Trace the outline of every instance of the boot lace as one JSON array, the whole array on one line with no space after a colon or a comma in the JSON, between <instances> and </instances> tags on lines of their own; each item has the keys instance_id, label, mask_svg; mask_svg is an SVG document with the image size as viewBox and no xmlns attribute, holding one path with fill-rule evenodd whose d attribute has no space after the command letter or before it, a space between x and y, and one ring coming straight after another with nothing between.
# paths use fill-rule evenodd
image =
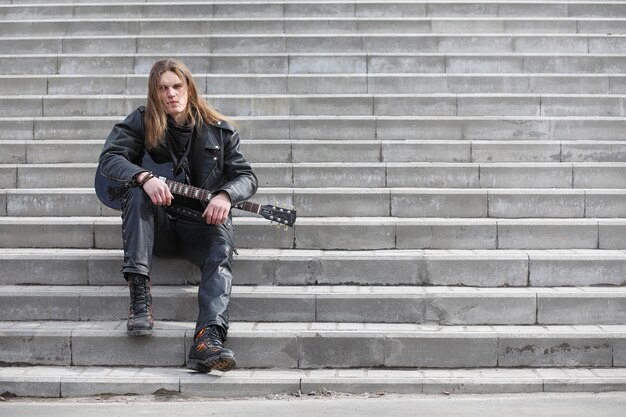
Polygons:
<instances>
[{"instance_id":1,"label":"boot lace","mask_svg":"<svg viewBox=\"0 0 626 417\"><path fill-rule=\"evenodd\" d=\"M131 285L132 299L131 308L135 316L136 315L145 315L149 313L149 308L148 306L151 301L151 297L149 288L148 279L144 277L140 276L133 276L131 279Z\"/></svg>"}]
</instances>

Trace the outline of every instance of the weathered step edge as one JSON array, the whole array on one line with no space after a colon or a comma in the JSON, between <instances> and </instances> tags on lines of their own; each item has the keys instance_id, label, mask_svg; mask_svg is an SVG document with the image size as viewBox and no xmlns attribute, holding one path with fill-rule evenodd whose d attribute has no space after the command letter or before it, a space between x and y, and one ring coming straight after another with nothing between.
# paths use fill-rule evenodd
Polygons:
<instances>
[{"instance_id":1,"label":"weathered step edge","mask_svg":"<svg viewBox=\"0 0 626 417\"><path fill-rule=\"evenodd\" d=\"M183 398L187 396L212 397L262 397L279 394L285 394L294 396L320 394L330 391L355 394L372 393L381 394L502 393L562 392L597 392L626 391L626 368L598 369L594 368L570 369L513 368L509 369L495 369L491 368L448 370L390 370L368 369L338 370L333 369L315 370L301 370L275 369L271 370L237 369L225 374L199 375L183 368L71 367L45 367L0 368L0 390L5 396L63 398L93 396L106 394L123 395L167 394Z\"/></svg>"}]
</instances>

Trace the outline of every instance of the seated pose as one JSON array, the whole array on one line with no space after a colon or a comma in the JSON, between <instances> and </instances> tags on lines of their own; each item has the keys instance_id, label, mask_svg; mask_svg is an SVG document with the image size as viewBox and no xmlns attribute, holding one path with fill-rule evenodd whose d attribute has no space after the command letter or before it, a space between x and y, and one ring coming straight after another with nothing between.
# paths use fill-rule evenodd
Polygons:
<instances>
[{"instance_id":1,"label":"seated pose","mask_svg":"<svg viewBox=\"0 0 626 417\"><path fill-rule=\"evenodd\" d=\"M106 141L99 159L99 169L102 176L128 187L122 199L122 231L124 254L122 273L130 288L130 311L127 326L129 335L150 336L153 332L153 317L150 277L152 256L183 256L201 269L201 278L198 293L199 312L196 325L194 341L189 353L187 367L202 372L214 370L227 371L237 365L233 351L223 347L229 325L228 309L232 283L232 267L234 246L231 207L252 197L257 189L257 179L249 163L240 152L239 134L228 121L200 96L189 69L180 61L169 59L155 62L149 75L147 104L131 112L124 121L114 126ZM211 198L207 204L188 197L173 196L165 182L155 176L151 167L166 167L172 178L210 192ZM195 217L183 213L196 213Z\"/></svg>"}]
</instances>

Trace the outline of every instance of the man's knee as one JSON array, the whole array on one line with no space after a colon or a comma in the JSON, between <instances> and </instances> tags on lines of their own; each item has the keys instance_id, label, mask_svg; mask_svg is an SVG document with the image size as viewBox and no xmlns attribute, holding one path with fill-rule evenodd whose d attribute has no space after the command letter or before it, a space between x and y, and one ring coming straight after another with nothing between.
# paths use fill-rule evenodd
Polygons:
<instances>
[{"instance_id":1,"label":"man's knee","mask_svg":"<svg viewBox=\"0 0 626 417\"><path fill-rule=\"evenodd\" d=\"M152 207L151 201L149 197L143 190L141 187L131 187L124 196L122 207L122 210L145 209L151 209Z\"/></svg>"}]
</instances>

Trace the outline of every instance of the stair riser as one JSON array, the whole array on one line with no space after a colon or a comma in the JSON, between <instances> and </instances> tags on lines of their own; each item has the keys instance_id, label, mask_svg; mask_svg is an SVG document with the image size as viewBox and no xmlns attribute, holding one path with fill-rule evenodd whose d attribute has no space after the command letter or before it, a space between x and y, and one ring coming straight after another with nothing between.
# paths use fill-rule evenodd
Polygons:
<instances>
[{"instance_id":1,"label":"stair riser","mask_svg":"<svg viewBox=\"0 0 626 417\"><path fill-rule=\"evenodd\" d=\"M626 116L626 98L605 96L597 98L571 97L543 97L537 96L515 97L484 97L446 96L440 97L366 96L290 97L286 96L274 97L243 97L233 98L221 97L209 97L209 101L222 113L234 116L305 116L326 115L339 116L343 115L362 116L479 116L487 114L493 116L579 116L622 117ZM7 107L0 111L0 117L43 117L94 116L124 116L145 103L145 97L115 98L70 98L39 97L35 98L10 98L2 100L7 103Z\"/></svg>"},{"instance_id":2,"label":"stair riser","mask_svg":"<svg viewBox=\"0 0 626 417\"><path fill-rule=\"evenodd\" d=\"M583 141L573 142L566 141L550 143L530 142L510 143L479 141L302 141L279 140L268 141L243 139L241 146L246 158L254 163L365 162L537 162L626 162L626 143L614 142L600 142L592 143ZM103 140L81 141L79 147L75 141L14 141L4 140L1 144L3 152L0 156L0 164L96 163L104 142Z\"/></svg>"},{"instance_id":3,"label":"stair riser","mask_svg":"<svg viewBox=\"0 0 626 417\"><path fill-rule=\"evenodd\" d=\"M291 17L373 17L432 17L451 16L514 17L525 16L548 17L612 17L626 14L625 5L618 3L610 3L598 4L593 2L579 3L553 3L549 2L534 4L531 9L526 3L426 3L400 2L396 3L374 2L370 3L338 2L320 4L313 2L292 2L268 4L260 4L253 2L224 4L219 2L204 4L182 4L173 9L168 5L150 3L139 5L109 5L105 4L93 5L76 4L72 5L36 6L19 4L0 8L2 15L9 19L60 18L101 18L105 17L118 18L122 16L129 18L147 17L152 18L165 17L170 18L183 17L187 18L208 17L270 17L274 18Z\"/></svg>"},{"instance_id":4,"label":"stair riser","mask_svg":"<svg viewBox=\"0 0 626 417\"><path fill-rule=\"evenodd\" d=\"M306 56L291 53L263 56L235 56L213 55L201 56L197 54L179 56L194 73L230 74L237 73L265 74L386 73L585 73L589 74L606 73L621 73L626 61L626 57L609 55L591 56L580 54L556 56L517 55L506 55L500 56L488 55L462 56L451 54L439 54L383 56L374 53L362 54ZM156 60L165 57L161 55L118 55L102 56L54 55L11 56L11 66L0 66L0 74L50 74L147 74Z\"/></svg>"},{"instance_id":5,"label":"stair riser","mask_svg":"<svg viewBox=\"0 0 626 417\"><path fill-rule=\"evenodd\" d=\"M304 74L296 75L265 74L256 76L247 74L229 75L212 74L207 76L193 74L200 93L210 94L381 94L478 93L597 94L626 94L626 77L615 75L574 75L570 74L550 75L517 74L513 75L395 74L357 74L317 76ZM146 95L147 75L128 76L124 75L80 76L0 76L0 94L7 95L91 95L95 94L114 95L125 94Z\"/></svg>"},{"instance_id":6,"label":"stair riser","mask_svg":"<svg viewBox=\"0 0 626 417\"><path fill-rule=\"evenodd\" d=\"M450 222L440 221L392 219L377 221L345 221L321 222L315 219L300 218L294 229L285 230L272 228L266 220L241 218L237 220L237 246L241 248L314 249L337 250L422 249L625 249L624 224L607 220L582 219L568 222L533 222L529 221L484 219ZM0 221L0 231L3 236L2 248L90 248L113 249L121 248L121 237L119 219L104 219L95 221L51 222L34 222ZM364 240L362 236L377 236L376 240Z\"/></svg>"},{"instance_id":7,"label":"stair riser","mask_svg":"<svg viewBox=\"0 0 626 417\"><path fill-rule=\"evenodd\" d=\"M621 294L614 296L555 296L525 292L516 294L464 296L416 295L412 297L395 295L310 295L267 295L233 294L229 311L232 322L330 322L415 323L423 323L445 325L566 325L607 325L626 324L626 298ZM70 292L53 294L36 293L32 294L14 291L2 297L4 308L0 315L0 320L13 321L69 320L74 321L123 320L128 316L128 290L116 290L111 293L103 294ZM196 293L172 294L153 289L155 319L193 322L197 319ZM501 315L503 309L507 311L506 317Z\"/></svg>"},{"instance_id":8,"label":"stair riser","mask_svg":"<svg viewBox=\"0 0 626 417\"><path fill-rule=\"evenodd\" d=\"M363 116L342 118L326 117L240 117L236 120L242 137L248 139L266 139L373 140L380 138L387 140L532 140L586 140L621 141L626 127L626 119L596 118L504 118L491 120L478 117L436 117L428 118ZM77 140L106 138L115 122L121 121L119 117L101 119L93 117L84 119L40 118L9 118L0 120L0 140Z\"/></svg>"},{"instance_id":9,"label":"stair riser","mask_svg":"<svg viewBox=\"0 0 626 417\"><path fill-rule=\"evenodd\" d=\"M575 192L564 194L542 194L485 191L471 192L458 191L451 193L429 192L375 191L364 193L335 193L326 191L308 192L296 191L294 196L290 190L271 192L261 190L253 200L258 203L297 208L298 216L382 217L388 216L399 217L514 218L597 218L626 217L626 193L614 194ZM43 216L119 216L120 212L109 209L100 203L92 192L66 194L41 192L33 193L10 192L0 194L0 215L20 217ZM253 216L246 212L235 210L234 216Z\"/></svg>"},{"instance_id":10,"label":"stair riser","mask_svg":"<svg viewBox=\"0 0 626 417\"><path fill-rule=\"evenodd\" d=\"M259 186L266 187L323 188L328 187L391 188L399 187L422 188L465 188L470 189L493 188L559 188L563 189L602 188L622 189L626 187L626 167L619 165L570 165L541 167L530 165L525 167L484 165L478 164L425 165L382 163L357 166L345 165L326 166L311 164L286 164L279 166L272 164L262 165L253 163L253 168L259 179ZM89 165L69 166L60 165L54 166L23 164L25 165L0 165L0 188L92 188L96 166Z\"/></svg>"},{"instance_id":11,"label":"stair riser","mask_svg":"<svg viewBox=\"0 0 626 417\"><path fill-rule=\"evenodd\" d=\"M541 36L487 35L479 36L457 35L374 35L322 35L317 34L304 37L299 35L263 35L245 36L236 35L153 37L145 36L111 37L13 38L0 39L0 54L22 54L25 50L30 54L146 54L237 53L297 53L304 51L315 53L405 53L409 50L413 53L500 53L504 54L519 53L533 53L540 49L542 53L565 54L579 53L604 54L617 54L626 52L623 38L592 35L559 35Z\"/></svg>"},{"instance_id":12,"label":"stair riser","mask_svg":"<svg viewBox=\"0 0 626 417\"><path fill-rule=\"evenodd\" d=\"M202 18L198 19L194 16L183 21L168 19L159 20L153 19L148 20L137 17L135 21L96 20L6 21L0 26L0 37L22 37L25 32L31 37L42 36L109 36L113 33L118 36L153 35L262 34L266 33L277 34L281 33L294 34L312 33L319 34L389 33L392 26L394 34L437 33L549 33L620 34L626 32L626 22L619 20L588 19L580 21L570 18L560 20L530 19L466 18L462 20L439 18L432 19L423 17L394 19L376 18L328 18L286 19L279 18L257 19L219 19Z\"/></svg>"},{"instance_id":13,"label":"stair riser","mask_svg":"<svg viewBox=\"0 0 626 417\"><path fill-rule=\"evenodd\" d=\"M486 254L479 256L473 254L453 256L427 251L402 256L391 253L387 255L366 255L362 258L347 255L343 257L318 255L280 256L263 256L241 255L237 257L234 267L237 285L329 285L361 283L365 285L441 285L491 287L526 287L624 285L626 273L626 255L590 255L575 254L564 256L541 252L517 252L507 255ZM0 284L73 285L119 285L123 283L121 274L122 254L117 255L72 257L43 255L3 256L0 265ZM155 258L152 275L154 282L160 285L198 285L199 271L192 264L181 259L167 259Z\"/></svg>"},{"instance_id":14,"label":"stair riser","mask_svg":"<svg viewBox=\"0 0 626 417\"><path fill-rule=\"evenodd\" d=\"M513 367L523 366L546 367L624 366L626 343L623 337L553 335L541 337L531 335L501 332L433 334L388 334L387 337L355 333L329 332L296 333L269 331L260 333L231 331L227 345L237 353L238 366L248 368L290 368L411 367L440 368ZM108 366L184 366L193 330L158 330L152 338L129 338L123 328L126 324L121 322L118 330L101 331L91 330L58 331L51 334L44 331L13 330L1 336L4 348L0 355L0 362L49 365Z\"/></svg>"}]
</instances>

